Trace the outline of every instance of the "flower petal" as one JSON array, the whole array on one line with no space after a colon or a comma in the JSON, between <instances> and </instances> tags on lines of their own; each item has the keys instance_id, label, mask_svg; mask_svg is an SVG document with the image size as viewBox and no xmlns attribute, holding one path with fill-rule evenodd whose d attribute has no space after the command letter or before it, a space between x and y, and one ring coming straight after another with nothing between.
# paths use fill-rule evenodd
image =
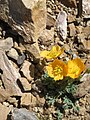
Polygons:
<instances>
[{"instance_id":1,"label":"flower petal","mask_svg":"<svg viewBox=\"0 0 90 120\"><path fill-rule=\"evenodd\" d=\"M49 76L53 78L55 79L53 80L62 80L65 75L66 77L67 73L67 65L63 62L57 59L54 60L54 61L49 64L46 68L47 71Z\"/></svg>"},{"instance_id":2,"label":"flower petal","mask_svg":"<svg viewBox=\"0 0 90 120\"><path fill-rule=\"evenodd\" d=\"M57 75L59 76L55 76L54 79L55 81L60 80L64 79L63 78L63 75Z\"/></svg>"},{"instance_id":3,"label":"flower petal","mask_svg":"<svg viewBox=\"0 0 90 120\"><path fill-rule=\"evenodd\" d=\"M81 73L81 72L85 70L85 66L83 62L80 60L82 59L76 58L72 60L69 60L68 63L68 71L67 76L69 76L74 79L74 78L78 78Z\"/></svg>"},{"instance_id":4,"label":"flower petal","mask_svg":"<svg viewBox=\"0 0 90 120\"><path fill-rule=\"evenodd\" d=\"M64 48L61 48L61 47L57 45L58 46L53 46L51 50L50 51L46 51L46 50L41 52L40 56L41 54L41 57L45 57L47 59L54 59L61 55L64 51Z\"/></svg>"},{"instance_id":5,"label":"flower petal","mask_svg":"<svg viewBox=\"0 0 90 120\"><path fill-rule=\"evenodd\" d=\"M50 51L45 50L41 52L40 55L42 57L46 57L49 52Z\"/></svg>"}]
</instances>

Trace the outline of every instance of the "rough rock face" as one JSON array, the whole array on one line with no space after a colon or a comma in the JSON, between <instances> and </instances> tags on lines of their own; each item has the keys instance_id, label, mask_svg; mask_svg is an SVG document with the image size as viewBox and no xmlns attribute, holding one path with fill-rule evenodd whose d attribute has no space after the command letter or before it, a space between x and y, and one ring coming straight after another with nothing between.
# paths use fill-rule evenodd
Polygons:
<instances>
[{"instance_id":1,"label":"rough rock face","mask_svg":"<svg viewBox=\"0 0 90 120\"><path fill-rule=\"evenodd\" d=\"M0 0L0 19L4 20L5 22L9 22L8 23L14 30L18 31L18 33L24 37L25 41L26 42L31 43L36 42L37 38L38 40L39 34L46 26L46 0L32 0L34 1L26 0Z\"/></svg>"},{"instance_id":2,"label":"rough rock face","mask_svg":"<svg viewBox=\"0 0 90 120\"><path fill-rule=\"evenodd\" d=\"M0 42L1 43L0 46L0 68L2 72L2 74L0 75L2 83L4 84L5 90L3 89L1 89L0 94L1 98L0 101L2 101L6 100L9 96L14 95L20 95L21 93L20 89L18 87L16 82L17 80L20 76L20 75L16 69L12 64L11 61L10 62L8 58L5 53L5 52L10 50L13 45L13 39L9 37L8 38L3 40L2 38ZM2 95L2 90L5 94L6 91L6 97Z\"/></svg>"},{"instance_id":3,"label":"rough rock face","mask_svg":"<svg viewBox=\"0 0 90 120\"><path fill-rule=\"evenodd\" d=\"M2 71L1 78L4 84L5 88L5 90L11 94L12 95L21 95L21 92L19 88L18 87L16 82L19 77L19 74L15 68L8 59L4 52L3 53L0 49L0 55L1 59L0 64L0 68Z\"/></svg>"}]
</instances>

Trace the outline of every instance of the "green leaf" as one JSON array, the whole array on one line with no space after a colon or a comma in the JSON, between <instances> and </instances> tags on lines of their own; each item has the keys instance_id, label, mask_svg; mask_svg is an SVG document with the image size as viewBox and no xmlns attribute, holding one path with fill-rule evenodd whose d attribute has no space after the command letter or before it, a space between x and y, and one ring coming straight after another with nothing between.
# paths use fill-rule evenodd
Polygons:
<instances>
[{"instance_id":1,"label":"green leaf","mask_svg":"<svg viewBox=\"0 0 90 120\"><path fill-rule=\"evenodd\" d=\"M57 115L57 120L62 120L63 114L59 111L61 110L58 110L56 111Z\"/></svg>"}]
</instances>

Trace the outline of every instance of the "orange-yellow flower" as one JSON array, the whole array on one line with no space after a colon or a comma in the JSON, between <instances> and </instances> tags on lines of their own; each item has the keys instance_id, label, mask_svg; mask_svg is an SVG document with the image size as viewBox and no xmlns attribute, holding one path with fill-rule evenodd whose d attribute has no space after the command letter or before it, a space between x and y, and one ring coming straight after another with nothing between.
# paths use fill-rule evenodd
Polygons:
<instances>
[{"instance_id":1,"label":"orange-yellow flower","mask_svg":"<svg viewBox=\"0 0 90 120\"><path fill-rule=\"evenodd\" d=\"M46 68L47 71L49 76L52 78L54 78L54 80L58 81L56 80L61 80L65 77L63 76L66 76L67 72L67 65L63 62L57 59L54 60L54 61L49 64Z\"/></svg>"},{"instance_id":2,"label":"orange-yellow flower","mask_svg":"<svg viewBox=\"0 0 90 120\"><path fill-rule=\"evenodd\" d=\"M51 50L49 51L45 50L40 53L41 57L43 57L47 59L54 59L61 55L64 51L64 48L61 48L61 47L57 45L58 46L53 46Z\"/></svg>"},{"instance_id":3,"label":"orange-yellow flower","mask_svg":"<svg viewBox=\"0 0 90 120\"><path fill-rule=\"evenodd\" d=\"M81 73L81 72L85 70L85 66L83 62L80 60L82 59L76 58L72 60L69 60L67 64L68 68L68 71L67 76L69 76L74 79L74 78L78 78Z\"/></svg>"}]
</instances>

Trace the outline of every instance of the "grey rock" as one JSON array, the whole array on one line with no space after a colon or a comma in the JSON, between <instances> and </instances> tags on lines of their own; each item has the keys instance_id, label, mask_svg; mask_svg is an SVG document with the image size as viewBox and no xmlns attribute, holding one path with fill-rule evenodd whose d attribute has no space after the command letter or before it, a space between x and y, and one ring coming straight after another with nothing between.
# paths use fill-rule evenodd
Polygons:
<instances>
[{"instance_id":1,"label":"grey rock","mask_svg":"<svg viewBox=\"0 0 90 120\"><path fill-rule=\"evenodd\" d=\"M24 53L23 53L19 56L18 57L17 61L18 65L19 65L23 63L25 59L26 58Z\"/></svg>"},{"instance_id":2,"label":"grey rock","mask_svg":"<svg viewBox=\"0 0 90 120\"><path fill-rule=\"evenodd\" d=\"M13 112L12 116L12 120L38 120L35 114L36 113L31 112L24 108L20 108L22 109L14 109Z\"/></svg>"},{"instance_id":3,"label":"grey rock","mask_svg":"<svg viewBox=\"0 0 90 120\"><path fill-rule=\"evenodd\" d=\"M61 12L60 10L60 14L59 12L56 22L56 27L60 35L63 39L66 39L67 35L67 13L66 12L62 10Z\"/></svg>"}]
</instances>

